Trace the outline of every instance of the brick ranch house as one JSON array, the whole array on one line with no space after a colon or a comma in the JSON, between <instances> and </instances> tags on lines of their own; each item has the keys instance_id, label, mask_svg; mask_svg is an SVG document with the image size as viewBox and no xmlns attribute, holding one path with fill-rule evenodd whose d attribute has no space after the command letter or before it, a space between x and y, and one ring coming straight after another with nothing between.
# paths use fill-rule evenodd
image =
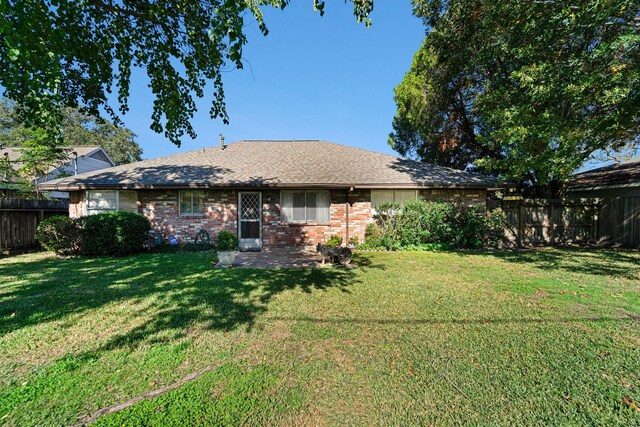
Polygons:
<instances>
[{"instance_id":1,"label":"brick ranch house","mask_svg":"<svg viewBox=\"0 0 640 427\"><path fill-rule=\"evenodd\" d=\"M113 210L131 210L145 215L155 229L189 242L200 229L206 229L214 239L220 230L227 230L239 236L241 250L257 250L277 247L310 246L327 241L334 234L341 236L346 244L351 237L363 242L366 225L371 222L375 207L384 202L402 202L420 197L429 200L457 200L469 205L485 205L487 188L494 184L490 179L471 173L322 141L241 141L233 143L110 168L51 181L42 186L49 190L66 191L70 193L70 216L75 217Z\"/></svg>"}]
</instances>

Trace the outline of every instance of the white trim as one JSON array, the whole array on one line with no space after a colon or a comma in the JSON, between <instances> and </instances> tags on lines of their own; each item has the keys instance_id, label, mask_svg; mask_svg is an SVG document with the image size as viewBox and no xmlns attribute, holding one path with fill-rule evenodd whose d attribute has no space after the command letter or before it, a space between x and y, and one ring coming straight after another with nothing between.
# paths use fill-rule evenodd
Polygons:
<instances>
[{"instance_id":1,"label":"white trim","mask_svg":"<svg viewBox=\"0 0 640 427\"><path fill-rule=\"evenodd\" d=\"M238 191L238 222L237 226L239 247L241 250L246 249L257 249L261 250L263 245L263 211L262 192L258 191ZM247 245L243 247L243 243L241 222L243 221L242 216L242 194L258 194L259 200L259 216L258 220L245 220L248 222L259 222L259 235L257 239L251 238L244 239ZM251 245L251 243L256 243L257 245Z\"/></svg>"},{"instance_id":2,"label":"white trim","mask_svg":"<svg viewBox=\"0 0 640 427\"><path fill-rule=\"evenodd\" d=\"M101 151L113 166L116 166L116 164L114 160L113 160L102 146L98 146L97 148L92 151L77 157L88 157L97 152ZM76 147L71 147L74 148Z\"/></svg>"}]
</instances>

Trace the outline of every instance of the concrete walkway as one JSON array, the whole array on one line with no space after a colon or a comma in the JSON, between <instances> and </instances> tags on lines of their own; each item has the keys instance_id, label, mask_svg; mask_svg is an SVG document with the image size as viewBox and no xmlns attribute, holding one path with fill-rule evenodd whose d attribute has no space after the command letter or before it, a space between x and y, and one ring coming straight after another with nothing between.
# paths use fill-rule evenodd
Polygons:
<instances>
[{"instance_id":1,"label":"concrete walkway","mask_svg":"<svg viewBox=\"0 0 640 427\"><path fill-rule=\"evenodd\" d=\"M238 252L232 268L314 268L322 266L322 257L313 250L295 249L271 249L258 252ZM217 263L214 268L220 267Z\"/></svg>"}]
</instances>

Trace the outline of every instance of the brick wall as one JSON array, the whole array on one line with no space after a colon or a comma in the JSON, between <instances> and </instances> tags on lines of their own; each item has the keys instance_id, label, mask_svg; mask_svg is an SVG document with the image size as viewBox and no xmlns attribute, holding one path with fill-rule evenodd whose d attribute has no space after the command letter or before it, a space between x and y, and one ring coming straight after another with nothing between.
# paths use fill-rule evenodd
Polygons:
<instances>
[{"instance_id":1,"label":"brick wall","mask_svg":"<svg viewBox=\"0 0 640 427\"><path fill-rule=\"evenodd\" d=\"M214 240L219 231L224 230L237 234L237 192L232 190L205 190L204 212L198 215L180 216L178 200L179 190L145 190L138 193L140 212L150 220L153 229L174 235L185 241L192 240L200 229L206 229Z\"/></svg>"},{"instance_id":2,"label":"brick wall","mask_svg":"<svg viewBox=\"0 0 640 427\"><path fill-rule=\"evenodd\" d=\"M314 246L318 243L324 243L333 235L340 235L347 244L346 209L346 194L344 190L330 190L330 222L320 223L294 224L282 222L280 212L280 192L276 190L263 191L263 246L271 247ZM361 243L364 239L364 234L366 226L371 220L370 190L358 190L349 193L349 237L357 237Z\"/></svg>"},{"instance_id":3,"label":"brick wall","mask_svg":"<svg viewBox=\"0 0 640 427\"><path fill-rule=\"evenodd\" d=\"M200 229L206 229L214 240L218 232L224 229L237 235L237 204L238 192L234 190L205 190L205 209L201 215L189 216L179 216L178 190L138 190L139 212L149 219L154 229L178 237L183 240L191 240ZM324 243L334 234L339 235L347 242L346 206L347 196L345 190L330 190L330 220L325 223L291 224L282 222L280 212L280 190L262 190L263 212L263 225L262 234L264 247L314 246L318 243ZM356 237L359 242L363 242L366 225L372 221L371 194L370 190L356 190L349 193L349 237ZM468 205L486 205L486 190L428 189L420 191L420 196L428 200L460 201ZM84 192L71 192L69 210L71 218L83 215Z\"/></svg>"},{"instance_id":4,"label":"brick wall","mask_svg":"<svg viewBox=\"0 0 640 427\"><path fill-rule=\"evenodd\" d=\"M486 206L486 199L487 195L485 189L427 189L423 190L420 190L420 196L426 200L431 201L461 202L469 206Z\"/></svg>"},{"instance_id":5,"label":"brick wall","mask_svg":"<svg viewBox=\"0 0 640 427\"><path fill-rule=\"evenodd\" d=\"M72 218L76 218L80 217L84 215L84 191L78 191L74 192L69 192L69 216Z\"/></svg>"}]
</instances>

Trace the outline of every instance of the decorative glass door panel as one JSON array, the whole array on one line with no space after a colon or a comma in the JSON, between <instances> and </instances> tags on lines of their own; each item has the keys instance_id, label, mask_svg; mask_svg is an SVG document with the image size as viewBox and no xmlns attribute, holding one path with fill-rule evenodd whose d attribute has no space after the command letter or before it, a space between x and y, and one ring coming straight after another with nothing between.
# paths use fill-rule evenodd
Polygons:
<instances>
[{"instance_id":1,"label":"decorative glass door panel","mask_svg":"<svg viewBox=\"0 0 640 427\"><path fill-rule=\"evenodd\" d=\"M239 242L240 250L260 250L261 246L262 204L260 192L239 192Z\"/></svg>"}]
</instances>

